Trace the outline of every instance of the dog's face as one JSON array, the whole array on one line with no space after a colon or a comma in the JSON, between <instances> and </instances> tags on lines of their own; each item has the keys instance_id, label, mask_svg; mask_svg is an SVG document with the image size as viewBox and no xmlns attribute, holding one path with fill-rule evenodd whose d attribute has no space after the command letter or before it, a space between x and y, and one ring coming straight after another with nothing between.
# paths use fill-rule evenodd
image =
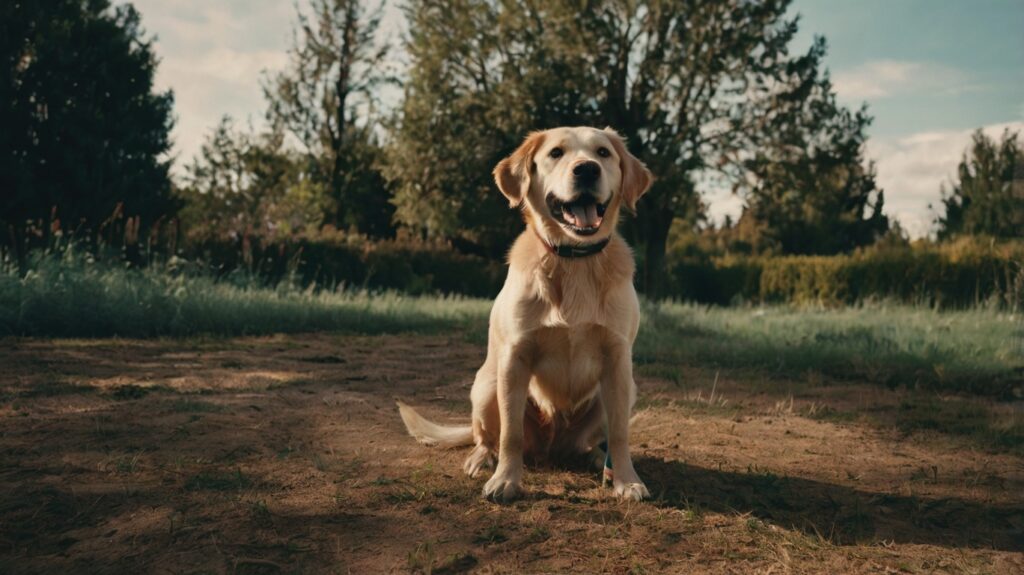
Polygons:
<instances>
[{"instance_id":1,"label":"dog's face","mask_svg":"<svg viewBox=\"0 0 1024 575\"><path fill-rule=\"evenodd\" d=\"M621 137L611 129L600 130L587 127L559 128L531 134L513 154L499 163L494 172L497 185L513 206L522 205L526 220L549 240L558 243L565 240L578 244L594 242L608 237L614 230L620 208L624 205L632 211L638 199L650 187L652 176L646 167L626 149Z\"/></svg>"}]
</instances>

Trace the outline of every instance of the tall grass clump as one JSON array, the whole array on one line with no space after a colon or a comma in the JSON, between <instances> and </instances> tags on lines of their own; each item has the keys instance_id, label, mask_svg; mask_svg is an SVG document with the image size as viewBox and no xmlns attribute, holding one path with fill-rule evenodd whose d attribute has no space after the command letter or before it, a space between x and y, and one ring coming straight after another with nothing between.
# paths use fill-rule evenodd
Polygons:
<instances>
[{"instance_id":1,"label":"tall grass clump","mask_svg":"<svg viewBox=\"0 0 1024 575\"><path fill-rule=\"evenodd\" d=\"M310 287L303 289L286 280L270 286L245 273L235 273L219 278L194 270L177 260L140 269L84 255L69 247L60 253L33 253L29 272L22 277L14 265L5 265L0 273L0 334L26 336L92 337L110 336L143 337L206 334L235 335L326 330L368 333L403 331L432 331L454 327L485 317L490 302L455 296L407 296L394 292L369 292Z\"/></svg>"}]
</instances>

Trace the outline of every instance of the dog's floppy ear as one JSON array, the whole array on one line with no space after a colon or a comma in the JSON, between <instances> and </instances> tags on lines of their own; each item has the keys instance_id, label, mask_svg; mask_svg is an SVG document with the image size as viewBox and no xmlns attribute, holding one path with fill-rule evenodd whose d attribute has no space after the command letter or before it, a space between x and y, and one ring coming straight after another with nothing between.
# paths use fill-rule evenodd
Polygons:
<instances>
[{"instance_id":1,"label":"dog's floppy ear","mask_svg":"<svg viewBox=\"0 0 1024 575\"><path fill-rule=\"evenodd\" d=\"M620 159L622 176L622 192L626 206L631 212L635 212L636 204L642 195L647 192L654 180L652 173L640 160L630 153L626 147L623 139L614 129L607 127L604 131L609 137Z\"/></svg>"},{"instance_id":2,"label":"dog's floppy ear","mask_svg":"<svg viewBox=\"0 0 1024 575\"><path fill-rule=\"evenodd\" d=\"M493 172L496 184L501 192L509 201L512 208L521 204L529 190L530 182L534 164L533 159L534 155L543 142L544 136L543 132L532 132L512 154L499 162Z\"/></svg>"}]
</instances>

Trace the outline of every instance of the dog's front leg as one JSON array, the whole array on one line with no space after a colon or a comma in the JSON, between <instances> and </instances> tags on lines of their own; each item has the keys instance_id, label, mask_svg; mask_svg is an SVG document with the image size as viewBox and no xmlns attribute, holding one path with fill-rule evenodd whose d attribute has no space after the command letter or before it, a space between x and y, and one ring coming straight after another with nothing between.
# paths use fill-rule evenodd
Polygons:
<instances>
[{"instance_id":1,"label":"dog's front leg","mask_svg":"<svg viewBox=\"0 0 1024 575\"><path fill-rule=\"evenodd\" d=\"M629 450L629 425L630 413L635 399L636 387L633 379L630 348L625 342L617 342L609 346L604 374L601 380L600 391L607 424L608 446L613 468L613 484L615 492L620 498L638 501L651 496L634 469Z\"/></svg>"},{"instance_id":2,"label":"dog's front leg","mask_svg":"<svg viewBox=\"0 0 1024 575\"><path fill-rule=\"evenodd\" d=\"M498 461L494 475L486 483L483 490L484 496L495 501L510 501L522 495L523 452L524 446L524 420L530 375L529 368L522 349L517 346L508 346L499 357L497 375L497 398L500 417L500 431Z\"/></svg>"}]
</instances>

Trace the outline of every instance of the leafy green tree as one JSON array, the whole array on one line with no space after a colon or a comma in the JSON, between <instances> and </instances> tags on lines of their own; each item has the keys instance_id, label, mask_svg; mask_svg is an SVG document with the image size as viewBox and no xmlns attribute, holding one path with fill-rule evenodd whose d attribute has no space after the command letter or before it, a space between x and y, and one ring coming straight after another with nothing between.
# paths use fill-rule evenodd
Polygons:
<instances>
[{"instance_id":1,"label":"leafy green tree","mask_svg":"<svg viewBox=\"0 0 1024 575\"><path fill-rule=\"evenodd\" d=\"M212 132L204 143L199 154L186 169L185 184L179 193L185 205L180 214L189 240L200 243L211 240L238 240L246 236L268 238L318 229L324 213L329 210L329 197L308 178L301 177L304 159L284 149L282 133L271 131L260 134L236 128L230 118L225 117Z\"/></svg>"},{"instance_id":2,"label":"leafy green tree","mask_svg":"<svg viewBox=\"0 0 1024 575\"><path fill-rule=\"evenodd\" d=\"M408 3L410 74L386 173L396 186L397 220L425 234L454 238L489 253L501 252L516 227L514 215L501 214L502 206L489 181L490 168L530 130L565 124L611 125L627 138L630 149L645 161L658 178L626 231L639 246L641 287L655 297L662 287L666 241L675 219L694 226L703 216L695 182L707 172L738 179L744 172L743 150L756 149L770 134L772 116L783 114L807 96L806 71L815 68L823 52L817 43L805 55L791 56L788 48L797 31L797 17L786 18L789 0L573 0L455 0L412 0Z\"/></svg>"},{"instance_id":3,"label":"leafy green tree","mask_svg":"<svg viewBox=\"0 0 1024 575\"><path fill-rule=\"evenodd\" d=\"M788 254L833 254L872 244L889 230L889 220L882 212L884 201L883 192L876 187L874 165L864 158L865 131L872 120L863 109L853 112L839 105L827 74L821 76L816 63L802 70L803 81L797 84L804 93L777 113L766 116L767 135L744 165L749 177L740 187L746 189L747 204L738 228L753 231L753 237L745 238L756 250ZM824 53L824 43L820 41L814 46L820 53L812 60L819 63Z\"/></svg>"},{"instance_id":4,"label":"leafy green tree","mask_svg":"<svg viewBox=\"0 0 1024 575\"><path fill-rule=\"evenodd\" d=\"M118 204L123 204L123 213L139 216L147 224L175 209L168 174L169 131L172 125L172 94L154 92L153 81L157 61L141 24L139 14L129 3L113 9L107 0L39 0L0 3L0 163L0 219L6 228L5 241L13 243L23 262L27 222L47 221L54 214L66 229L94 228L111 215Z\"/></svg>"},{"instance_id":5,"label":"leafy green tree","mask_svg":"<svg viewBox=\"0 0 1024 575\"><path fill-rule=\"evenodd\" d=\"M998 143L978 129L973 136L971 147L965 152L958 169L958 179L948 191L944 185L942 202L946 213L938 219L939 228L938 235L940 239L948 239L962 234L975 235L987 235L1002 238L1020 238L1024 233L1024 152L1018 140L1020 134L1006 130Z\"/></svg>"},{"instance_id":6,"label":"leafy green tree","mask_svg":"<svg viewBox=\"0 0 1024 575\"><path fill-rule=\"evenodd\" d=\"M263 88L268 104L267 118L272 125L286 132L298 142L308 164L305 169L307 176L327 190L335 210L324 221L340 228L351 228L375 236L390 235L393 208L388 201L387 186L377 166L381 152L375 127L378 88L394 80L386 73L389 44L376 40L383 7L368 12L359 0L309 0L310 15L299 9L289 64L286 70L267 79Z\"/></svg>"}]
</instances>

